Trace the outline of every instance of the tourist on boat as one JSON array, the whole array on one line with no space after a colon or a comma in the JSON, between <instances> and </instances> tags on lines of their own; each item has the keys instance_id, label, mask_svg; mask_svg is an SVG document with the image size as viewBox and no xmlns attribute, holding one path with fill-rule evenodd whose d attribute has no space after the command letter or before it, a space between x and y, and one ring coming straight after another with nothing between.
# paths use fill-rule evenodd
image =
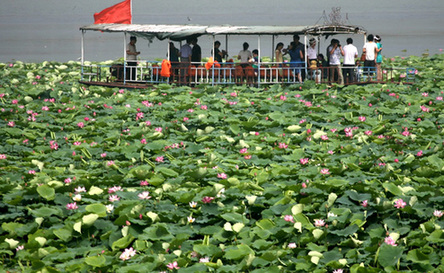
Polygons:
<instances>
[{"instance_id":1,"label":"tourist on boat","mask_svg":"<svg viewBox=\"0 0 444 273\"><path fill-rule=\"evenodd\" d=\"M328 77L328 70L329 64L327 60L325 58L323 54L318 54L317 58L318 60L317 66L320 68L321 72L321 78L323 79L327 79Z\"/></svg>"},{"instance_id":2,"label":"tourist on boat","mask_svg":"<svg viewBox=\"0 0 444 273\"><path fill-rule=\"evenodd\" d=\"M330 82L336 82L334 79L334 75L337 74L339 84L344 84L341 65L341 56L344 56L344 52L341 45L340 46L339 40L335 39L332 39L332 43L329 47L330 59L329 63L330 67Z\"/></svg>"},{"instance_id":3,"label":"tourist on boat","mask_svg":"<svg viewBox=\"0 0 444 273\"><path fill-rule=\"evenodd\" d=\"M192 41L193 48L192 49L191 61L193 65L200 65L201 61L202 54L201 53L201 47L197 44L198 40L197 38L193 38Z\"/></svg>"},{"instance_id":4,"label":"tourist on boat","mask_svg":"<svg viewBox=\"0 0 444 273\"><path fill-rule=\"evenodd\" d=\"M344 54L343 69L343 74L345 79L345 83L352 83L355 81L355 77L354 73L356 64L355 65L355 60L358 56L358 52L357 48L353 44L353 39L351 38L347 38L347 45L343 47Z\"/></svg>"},{"instance_id":5,"label":"tourist on boat","mask_svg":"<svg viewBox=\"0 0 444 273\"><path fill-rule=\"evenodd\" d=\"M299 48L302 52L302 53L305 57L305 46L304 44L300 42L300 36L296 34L294 35L293 36L293 41L295 44L296 48ZM301 77L304 78L305 78L305 69L302 69L301 72ZM305 65L305 61L303 57L302 60L302 65L300 66L304 67Z\"/></svg>"},{"instance_id":6,"label":"tourist on boat","mask_svg":"<svg viewBox=\"0 0 444 273\"><path fill-rule=\"evenodd\" d=\"M175 46L173 42L170 42L169 45L170 46L169 51L169 55L170 53L169 59L171 63L172 71L174 76L176 76L178 75L179 57L179 51Z\"/></svg>"},{"instance_id":7,"label":"tourist on boat","mask_svg":"<svg viewBox=\"0 0 444 273\"><path fill-rule=\"evenodd\" d=\"M134 35L130 37L130 42L128 43L126 52L127 56L126 57L129 68L126 72L130 74L128 76L127 74L127 79L135 80L136 79L136 75L137 57L140 53L140 52L136 50L136 45L137 39Z\"/></svg>"},{"instance_id":8,"label":"tourist on boat","mask_svg":"<svg viewBox=\"0 0 444 273\"><path fill-rule=\"evenodd\" d=\"M367 37L367 42L364 44L363 51L365 54L364 69L364 73L368 74L369 76L373 75L373 74L375 70L376 62L375 64L377 46L375 42L374 41L374 35L370 33Z\"/></svg>"},{"instance_id":9,"label":"tourist on boat","mask_svg":"<svg viewBox=\"0 0 444 273\"><path fill-rule=\"evenodd\" d=\"M252 57L252 55L251 51L248 50L249 46L250 45L246 42L244 42L243 45L243 50L240 51L238 55L238 60L242 61L241 62L241 66L244 67L248 66L249 61Z\"/></svg>"},{"instance_id":10,"label":"tourist on boat","mask_svg":"<svg viewBox=\"0 0 444 273\"><path fill-rule=\"evenodd\" d=\"M257 76L258 70L259 54L259 53L258 49L254 49L252 52L252 56L253 55L251 59L250 58L250 63L251 63L253 68L254 68L255 75Z\"/></svg>"},{"instance_id":11,"label":"tourist on boat","mask_svg":"<svg viewBox=\"0 0 444 273\"><path fill-rule=\"evenodd\" d=\"M283 53L282 51L284 47L284 44L281 42L280 42L276 45L275 52L275 61L278 65L279 69L279 76L282 77L283 75L283 68L282 70L283 62Z\"/></svg>"},{"instance_id":12,"label":"tourist on boat","mask_svg":"<svg viewBox=\"0 0 444 273\"><path fill-rule=\"evenodd\" d=\"M300 47L296 46L295 42L291 42L290 46L287 52L290 56L290 66L293 70L293 71L295 78L297 74L298 81L301 83L302 81L301 68L304 66L303 63L304 58L303 51Z\"/></svg>"},{"instance_id":13,"label":"tourist on boat","mask_svg":"<svg viewBox=\"0 0 444 273\"><path fill-rule=\"evenodd\" d=\"M382 55L381 53L382 49L381 38L379 35L375 35L374 41L375 40L377 46L376 51L377 54L376 59L377 81L382 81L382 71L381 67L382 61Z\"/></svg>"},{"instance_id":14,"label":"tourist on boat","mask_svg":"<svg viewBox=\"0 0 444 273\"><path fill-rule=\"evenodd\" d=\"M191 38L187 38L186 43L181 48L179 52L180 52L181 69L180 70L180 79L181 83L186 83L186 80L188 69L190 65L192 50L191 46L192 40Z\"/></svg>"},{"instance_id":15,"label":"tourist on boat","mask_svg":"<svg viewBox=\"0 0 444 273\"><path fill-rule=\"evenodd\" d=\"M226 51L224 50L220 50L219 48L221 44L220 41L215 41L214 46L214 58L217 62L222 63L224 58L228 57L228 55ZM211 50L211 55L213 55L213 53Z\"/></svg>"},{"instance_id":16,"label":"tourist on boat","mask_svg":"<svg viewBox=\"0 0 444 273\"><path fill-rule=\"evenodd\" d=\"M317 81L315 82L320 84L320 80L321 72L317 67L317 56L316 43L316 39L312 37L309 41L309 45L310 45L307 50L307 56L309 63L308 62L309 70L308 79Z\"/></svg>"}]
</instances>

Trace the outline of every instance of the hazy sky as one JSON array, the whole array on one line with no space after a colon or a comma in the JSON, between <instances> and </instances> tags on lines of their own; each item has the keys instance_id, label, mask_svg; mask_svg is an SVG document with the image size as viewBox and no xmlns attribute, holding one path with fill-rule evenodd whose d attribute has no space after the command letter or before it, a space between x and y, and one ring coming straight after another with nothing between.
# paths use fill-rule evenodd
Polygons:
<instances>
[{"instance_id":1,"label":"hazy sky","mask_svg":"<svg viewBox=\"0 0 444 273\"><path fill-rule=\"evenodd\" d=\"M415 48L421 48L435 50L444 43L444 15L444 0L400 0L396 1L378 0L368 1L346 0L316 0L312 1L288 0L254 0L224 0L220 1L198 0L133 0L133 23L150 24L202 24L206 25L217 24L246 25L314 25L325 10L328 15L333 7L340 7L344 18L348 13L349 23L365 27L370 33L376 33L382 36L385 45L398 51L401 46L415 53ZM76 0L72 1L54 0L2 0L0 4L0 61L5 62L11 59L40 60L54 59L60 61L64 58L73 59L78 56L80 37L79 27L93 23L93 14L122 0Z\"/></svg>"}]
</instances>

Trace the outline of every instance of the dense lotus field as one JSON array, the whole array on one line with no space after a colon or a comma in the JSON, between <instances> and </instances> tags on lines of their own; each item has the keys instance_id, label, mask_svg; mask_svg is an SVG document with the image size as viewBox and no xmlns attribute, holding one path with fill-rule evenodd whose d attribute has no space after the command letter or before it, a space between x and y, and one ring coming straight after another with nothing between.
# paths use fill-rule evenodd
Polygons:
<instances>
[{"instance_id":1,"label":"dense lotus field","mask_svg":"<svg viewBox=\"0 0 444 273\"><path fill-rule=\"evenodd\" d=\"M414 57L385 60L385 65L397 67L415 67L419 70L413 85L325 86L307 82L302 85L253 87L241 86L198 86L194 88L161 85L142 91L79 86L79 63L0 63L0 224L0 266L10 272L268 272L444 272L444 148L444 54L426 58Z\"/></svg>"}]
</instances>

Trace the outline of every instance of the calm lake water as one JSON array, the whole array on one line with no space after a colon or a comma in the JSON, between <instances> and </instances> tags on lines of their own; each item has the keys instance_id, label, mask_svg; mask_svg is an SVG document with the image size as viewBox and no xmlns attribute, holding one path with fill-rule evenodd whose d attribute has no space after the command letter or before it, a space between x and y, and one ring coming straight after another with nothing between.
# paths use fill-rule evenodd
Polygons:
<instances>
[{"instance_id":1,"label":"calm lake water","mask_svg":"<svg viewBox=\"0 0 444 273\"><path fill-rule=\"evenodd\" d=\"M243 25L311 25L324 22L321 18L324 10L328 16L333 7L341 7L342 20L348 19L351 24L362 26L370 33L378 34L382 37L383 55L388 57L395 56L420 55L426 52L430 54L441 53L440 49L444 49L444 15L444 0L431 0L375 1L368 3L349 0L287 1L277 0L273 1L249 0L238 1L228 0L218 2L191 0L184 1L174 0L155 0L149 1L133 0L133 23L148 24L191 24L214 25L220 24ZM80 44L81 34L79 27L93 23L93 14L122 0L83 0L69 1L47 0L7 0L0 2L0 62L7 62L15 60L30 62L79 60L80 54ZM94 61L113 60L123 56L123 34L113 34L88 31L85 36L85 58ZM152 43L139 38L136 48L143 53L139 56L146 61L165 57L168 42L156 40ZM234 36L229 38L228 51L231 56L237 55L244 41L249 42L251 50L257 48L257 37L249 36ZM212 37L199 37L199 43L202 48L203 57L210 56ZM262 56L271 56L272 52L270 36L261 36ZM353 36L357 48L362 50L363 36ZM292 37L276 37L276 42L282 42L287 46ZM321 44L321 52L325 54L325 48L331 37L327 41L323 40ZM222 48L225 48L225 36L215 37L222 42ZM344 44L348 36L336 36Z\"/></svg>"}]
</instances>

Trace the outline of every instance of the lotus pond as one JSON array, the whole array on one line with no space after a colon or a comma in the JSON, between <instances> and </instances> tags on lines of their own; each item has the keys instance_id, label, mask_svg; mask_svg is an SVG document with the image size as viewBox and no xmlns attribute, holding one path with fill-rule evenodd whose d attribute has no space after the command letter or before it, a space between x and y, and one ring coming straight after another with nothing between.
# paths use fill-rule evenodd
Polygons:
<instances>
[{"instance_id":1,"label":"lotus pond","mask_svg":"<svg viewBox=\"0 0 444 273\"><path fill-rule=\"evenodd\" d=\"M416 67L419 72L413 85L324 86L307 81L302 85L254 87L240 86L198 86L194 88L159 85L143 91L79 86L79 63L0 63L0 224L0 271L17 272L268 272L444 272L444 153L443 149L444 129L444 54L430 57L393 58L384 62L395 67Z\"/></svg>"}]
</instances>

